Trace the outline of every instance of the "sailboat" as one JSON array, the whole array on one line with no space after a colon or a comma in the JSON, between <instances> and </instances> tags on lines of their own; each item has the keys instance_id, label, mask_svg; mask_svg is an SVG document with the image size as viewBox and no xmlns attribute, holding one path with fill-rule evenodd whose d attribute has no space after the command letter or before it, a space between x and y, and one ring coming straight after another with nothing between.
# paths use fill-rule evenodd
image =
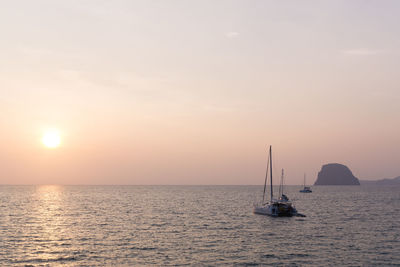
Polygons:
<instances>
[{"instance_id":1,"label":"sailboat","mask_svg":"<svg viewBox=\"0 0 400 267\"><path fill-rule=\"evenodd\" d=\"M283 193L283 169L282 172L280 192L280 196L279 199L274 199L273 194L272 171L272 149L270 145L269 150L269 154L267 164L265 180L264 185L264 189L262 202L254 205L253 213L258 214L267 215L275 217L286 216L288 217L293 216L305 216L298 213L296 209L289 200ZM268 169L270 169L270 199L268 202L266 199L266 191L268 176Z\"/></svg>"},{"instance_id":2,"label":"sailboat","mask_svg":"<svg viewBox=\"0 0 400 267\"><path fill-rule=\"evenodd\" d=\"M312 193L312 191L310 187L308 186L306 186L306 176L304 173L304 178L303 189L302 189L298 192L305 193Z\"/></svg>"}]
</instances>

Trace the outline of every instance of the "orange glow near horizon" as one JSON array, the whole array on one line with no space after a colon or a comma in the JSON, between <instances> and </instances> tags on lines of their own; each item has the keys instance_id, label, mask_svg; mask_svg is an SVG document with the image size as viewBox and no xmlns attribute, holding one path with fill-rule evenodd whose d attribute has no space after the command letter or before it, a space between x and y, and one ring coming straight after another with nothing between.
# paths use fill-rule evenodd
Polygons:
<instances>
[{"instance_id":1,"label":"orange glow near horizon","mask_svg":"<svg viewBox=\"0 0 400 267\"><path fill-rule=\"evenodd\" d=\"M0 25L4 25L0 39L0 161L1 169L0 184L109 184L158 185L263 184L269 144L273 152L273 175L279 177L281 169L285 169L285 185L302 185L305 172L308 184L314 183L323 164L344 163L361 181L398 177L400 173L399 73L400 65L400 1L291 1L259 1L255 4L244 1L194 1L184 4L180 1L158 1L156 5L143 1L45 1L46 9L36 1L22 0L18 1L3 1L0 10Z\"/></svg>"}]
</instances>

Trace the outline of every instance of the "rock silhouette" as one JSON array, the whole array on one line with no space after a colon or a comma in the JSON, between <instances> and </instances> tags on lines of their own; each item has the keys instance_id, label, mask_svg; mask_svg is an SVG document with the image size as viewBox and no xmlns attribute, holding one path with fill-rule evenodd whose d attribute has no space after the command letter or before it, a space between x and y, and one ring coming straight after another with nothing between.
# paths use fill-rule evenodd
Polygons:
<instances>
[{"instance_id":1,"label":"rock silhouette","mask_svg":"<svg viewBox=\"0 0 400 267\"><path fill-rule=\"evenodd\" d=\"M321 170L318 174L318 177L314 185L360 185L360 184L359 180L355 177L347 166L341 164L335 163L330 163L332 164L327 164L322 166Z\"/></svg>"}]
</instances>

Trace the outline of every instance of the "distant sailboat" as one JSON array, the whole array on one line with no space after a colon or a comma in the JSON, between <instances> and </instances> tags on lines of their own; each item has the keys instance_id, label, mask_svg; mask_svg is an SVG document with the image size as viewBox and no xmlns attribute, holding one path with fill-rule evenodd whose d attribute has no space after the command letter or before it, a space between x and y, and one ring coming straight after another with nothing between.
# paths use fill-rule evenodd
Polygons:
<instances>
[{"instance_id":1,"label":"distant sailboat","mask_svg":"<svg viewBox=\"0 0 400 267\"><path fill-rule=\"evenodd\" d=\"M266 177L265 177L263 197L262 202L254 205L253 212L257 214L267 215L276 217L281 216L305 216L298 213L296 209L289 200L283 193L283 169L282 172L281 183L279 195L280 194L279 199L274 199L273 196L272 170L272 150L270 145L269 151L269 155L267 163ZM266 190L268 174L268 169L270 169L270 200L268 203L266 200Z\"/></svg>"},{"instance_id":2,"label":"distant sailboat","mask_svg":"<svg viewBox=\"0 0 400 267\"><path fill-rule=\"evenodd\" d=\"M304 173L304 178L303 189L302 189L298 192L305 193L312 193L312 191L310 187L308 186L306 186L306 176Z\"/></svg>"},{"instance_id":3,"label":"distant sailboat","mask_svg":"<svg viewBox=\"0 0 400 267\"><path fill-rule=\"evenodd\" d=\"M281 180L279 190L279 200L282 201L287 201L285 202L289 201L288 197L283 193L284 185L284 169L282 169L281 178Z\"/></svg>"}]
</instances>

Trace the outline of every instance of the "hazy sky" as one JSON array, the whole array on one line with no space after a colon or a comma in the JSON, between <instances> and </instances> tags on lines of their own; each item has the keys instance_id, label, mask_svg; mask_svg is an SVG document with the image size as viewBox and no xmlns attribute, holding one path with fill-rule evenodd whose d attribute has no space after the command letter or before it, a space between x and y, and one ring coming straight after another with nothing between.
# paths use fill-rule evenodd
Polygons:
<instances>
[{"instance_id":1,"label":"hazy sky","mask_svg":"<svg viewBox=\"0 0 400 267\"><path fill-rule=\"evenodd\" d=\"M268 144L273 146L275 176L279 176L281 167L285 169L287 184L301 184L304 172L312 184L322 164L336 162L346 164L360 179L392 178L400 174L400 1L379 0L373 1L296 1L185 1L153 1L17 0L0 2L0 184L48 183L77 184L263 184ZM61 146L55 149L46 149L40 141L47 128L57 128L61 134Z\"/></svg>"}]
</instances>

